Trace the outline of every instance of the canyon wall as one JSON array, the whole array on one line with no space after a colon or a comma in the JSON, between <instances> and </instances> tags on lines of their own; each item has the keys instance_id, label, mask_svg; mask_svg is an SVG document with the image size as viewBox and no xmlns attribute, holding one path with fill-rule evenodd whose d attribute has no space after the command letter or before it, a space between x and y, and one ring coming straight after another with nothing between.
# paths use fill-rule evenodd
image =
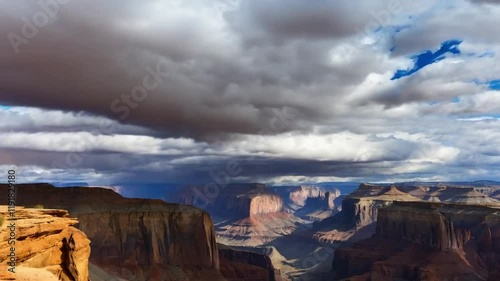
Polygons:
<instances>
[{"instance_id":1,"label":"canyon wall","mask_svg":"<svg viewBox=\"0 0 500 281\"><path fill-rule=\"evenodd\" d=\"M316 205L330 209L334 209L334 199L340 196L340 192L338 189L334 191L326 191L319 187L311 186L301 186L295 188L289 192L289 199L295 204L299 206L306 206L311 204Z\"/></svg>"},{"instance_id":2,"label":"canyon wall","mask_svg":"<svg viewBox=\"0 0 500 281\"><path fill-rule=\"evenodd\" d=\"M15 244L9 244L10 232L8 227L12 221L7 220L8 216L7 207L3 205L0 209L0 214L4 219L3 225L0 232L0 280L23 280L23 278L31 278L28 280L47 281L52 280L75 281L88 281L88 262L90 254L90 241L83 232L74 227L79 221L68 216L68 212L64 210L28 209L16 206L15 215ZM17 260L15 273L9 272L7 266L11 247L14 247Z\"/></svg>"},{"instance_id":3,"label":"canyon wall","mask_svg":"<svg viewBox=\"0 0 500 281\"><path fill-rule=\"evenodd\" d=\"M439 249L463 249L465 244L470 242L488 245L496 245L500 248L500 240L492 240L492 229L500 224L500 210L496 212L491 208L484 206L419 202L412 202L404 203L395 202L390 208L380 209L377 225L376 236L385 239L395 239L408 241L423 245L427 247Z\"/></svg>"},{"instance_id":4,"label":"canyon wall","mask_svg":"<svg viewBox=\"0 0 500 281\"><path fill-rule=\"evenodd\" d=\"M213 224L208 214L200 210L192 208L184 208L165 206L140 206L132 212L116 210L110 211L103 211L77 214L80 221L79 228L89 235L93 243L93 251L92 260L95 264L104 266L115 265L126 268L145 267L156 265L177 266L183 268L194 268L219 270L219 262Z\"/></svg>"},{"instance_id":5,"label":"canyon wall","mask_svg":"<svg viewBox=\"0 0 500 281\"><path fill-rule=\"evenodd\" d=\"M360 198L345 198L342 203L342 211L341 213L346 224L352 227L360 227L368 225L376 221L378 213L379 208L387 206L393 203L392 201L380 200L376 200Z\"/></svg>"},{"instance_id":6,"label":"canyon wall","mask_svg":"<svg viewBox=\"0 0 500 281\"><path fill-rule=\"evenodd\" d=\"M335 215L315 224L315 229L326 229L329 227L335 227L340 226L345 229L354 228L359 228L370 225L377 220L378 212L379 209L390 205L394 202L398 201L407 202L420 201L422 200L409 194L401 191L394 186L377 186L365 184L361 184L359 188L342 200L342 208L341 212Z\"/></svg>"},{"instance_id":7,"label":"canyon wall","mask_svg":"<svg viewBox=\"0 0 500 281\"><path fill-rule=\"evenodd\" d=\"M56 188L50 185L17 185L17 204L28 206L43 204L45 208L67 209L71 215L77 217L79 221L78 228L85 232L92 242L91 262L127 280L189 280L201 280L209 274L214 274L213 280L219 280L219 259L213 222L208 213L195 207L176 204L168 204L159 200L125 198L111 190L99 188ZM6 185L0 185L0 200L7 202L6 195ZM205 272L204 276L196 277L195 275Z\"/></svg>"},{"instance_id":8,"label":"canyon wall","mask_svg":"<svg viewBox=\"0 0 500 281\"><path fill-rule=\"evenodd\" d=\"M494 280L489 278L497 274L500 267L500 208L493 206L476 206L468 204L450 204L426 202L395 202L389 206L378 211L376 234L372 237L361 241L351 246L337 249L332 266L338 278L356 277L360 280L390 280L400 278L411 280L466 280Z\"/></svg>"}]
</instances>

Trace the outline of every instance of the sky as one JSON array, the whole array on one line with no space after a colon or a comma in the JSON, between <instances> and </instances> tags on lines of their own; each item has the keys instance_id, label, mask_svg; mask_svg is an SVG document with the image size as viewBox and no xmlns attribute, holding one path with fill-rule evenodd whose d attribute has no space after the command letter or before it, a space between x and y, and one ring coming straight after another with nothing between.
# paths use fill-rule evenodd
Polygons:
<instances>
[{"instance_id":1,"label":"sky","mask_svg":"<svg viewBox=\"0 0 500 281\"><path fill-rule=\"evenodd\" d=\"M201 184L219 180L235 182L264 182L280 184L311 182L360 181L389 182L393 181L500 180L500 36L497 29L500 24L500 5L495 1L439 1L373 0L345 1L265 0L75 1L68 0L0 1L0 170L16 169L20 182L86 182L92 185L187 183Z\"/></svg>"}]
</instances>

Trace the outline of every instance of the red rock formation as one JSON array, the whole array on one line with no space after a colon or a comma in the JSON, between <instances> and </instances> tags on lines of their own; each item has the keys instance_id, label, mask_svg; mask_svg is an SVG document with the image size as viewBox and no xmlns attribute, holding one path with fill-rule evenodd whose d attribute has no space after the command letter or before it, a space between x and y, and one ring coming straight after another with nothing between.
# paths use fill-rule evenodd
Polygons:
<instances>
[{"instance_id":1,"label":"red rock formation","mask_svg":"<svg viewBox=\"0 0 500 281\"><path fill-rule=\"evenodd\" d=\"M271 194L264 194L260 195L256 195L247 197L250 202L249 215L252 216L261 214L265 214L278 212L282 210L283 206L283 200L279 196Z\"/></svg>"},{"instance_id":2,"label":"red rock formation","mask_svg":"<svg viewBox=\"0 0 500 281\"><path fill-rule=\"evenodd\" d=\"M376 221L379 207L380 208L391 205L394 201L422 201L417 198L399 190L393 186L379 190L362 184L359 191L352 194L343 200L342 205L342 213L346 222L352 226L361 227Z\"/></svg>"},{"instance_id":3,"label":"red rock formation","mask_svg":"<svg viewBox=\"0 0 500 281\"><path fill-rule=\"evenodd\" d=\"M28 209L16 206L15 237L15 244L9 244L10 231L7 227L10 221L5 220L0 232L0 280L22 280L28 277L32 280L46 281L50 280L77 281L88 281L88 262L90 254L90 241L84 233L74 227L78 221L68 216L68 212L64 210ZM17 260L16 273L12 274L7 270L7 262L11 247L15 247L15 253ZM3 205L0 209L0 216L8 217L7 207Z\"/></svg>"},{"instance_id":4,"label":"red rock formation","mask_svg":"<svg viewBox=\"0 0 500 281\"><path fill-rule=\"evenodd\" d=\"M311 186L301 186L296 188L289 193L289 199L295 204L302 207L308 205L306 201L310 200L310 203L316 203L323 202L324 206L330 209L334 209L334 199L340 196L340 190L330 191L326 191L319 187Z\"/></svg>"},{"instance_id":5,"label":"red rock formation","mask_svg":"<svg viewBox=\"0 0 500 281\"><path fill-rule=\"evenodd\" d=\"M341 248L336 251L333 266L339 278L358 275L375 280L390 280L400 278L411 280L455 280L485 280L497 274L495 270L500 267L500 208L462 204L450 204L419 202L396 202L389 207L378 210L377 229L375 237L361 241L351 247Z\"/></svg>"},{"instance_id":6,"label":"red rock formation","mask_svg":"<svg viewBox=\"0 0 500 281\"><path fill-rule=\"evenodd\" d=\"M399 190L394 186L381 186L361 184L359 188L342 200L342 211L334 216L325 219L314 224L314 228L317 232L312 236L322 243L330 244L349 240L354 242L371 236L374 232L375 228L373 225L376 220L379 209L390 205L398 201L421 201L420 199Z\"/></svg>"}]
</instances>

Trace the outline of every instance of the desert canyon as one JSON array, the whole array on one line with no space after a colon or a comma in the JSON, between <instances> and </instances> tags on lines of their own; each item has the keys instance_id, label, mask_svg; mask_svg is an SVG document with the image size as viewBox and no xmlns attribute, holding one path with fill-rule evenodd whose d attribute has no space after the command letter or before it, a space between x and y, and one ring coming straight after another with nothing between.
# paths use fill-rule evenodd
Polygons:
<instances>
[{"instance_id":1,"label":"desert canyon","mask_svg":"<svg viewBox=\"0 0 500 281\"><path fill-rule=\"evenodd\" d=\"M166 200L134 198L126 198L109 189L93 187L72 187L58 188L48 184L22 184L17 186L17 270L15 274L8 273L4 265L8 254L6 220L0 234L2 271L1 280L143 281L212 280L248 281L395 280L423 281L428 280L479 280L487 281L500 280L500 187L492 184L401 183L397 184L361 184L356 190L343 192L335 187L305 186L268 186L261 184L231 184L219 195L201 206L195 196L203 191L202 187L188 186L168 195ZM0 185L0 200L7 203L7 185ZM7 208L2 207L0 214L6 218Z\"/></svg>"}]
</instances>

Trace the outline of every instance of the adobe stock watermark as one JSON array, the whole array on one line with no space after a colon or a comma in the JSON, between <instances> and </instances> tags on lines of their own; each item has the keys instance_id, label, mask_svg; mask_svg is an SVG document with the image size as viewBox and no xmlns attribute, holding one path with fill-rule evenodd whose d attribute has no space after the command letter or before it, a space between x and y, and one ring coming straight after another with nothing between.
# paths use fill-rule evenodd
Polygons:
<instances>
[{"instance_id":1,"label":"adobe stock watermark","mask_svg":"<svg viewBox=\"0 0 500 281\"><path fill-rule=\"evenodd\" d=\"M68 3L72 0L39 0L38 4L40 8L38 11L33 14L31 18L24 17L20 18L23 23L21 27L20 33L8 32L7 37L12 47L15 54L18 54L20 51L20 46L28 44L30 40L37 36L39 30L49 24L50 20L56 18L60 10L60 6Z\"/></svg>"},{"instance_id":2,"label":"adobe stock watermark","mask_svg":"<svg viewBox=\"0 0 500 281\"><path fill-rule=\"evenodd\" d=\"M203 209L205 208L218 197L222 190L229 185L233 178L240 176L243 172L242 163L236 160L231 160L226 163L225 168L216 172L212 171L208 174L212 180L200 188L194 187L191 188L193 195L192 205L199 207ZM264 135L277 134L282 133L291 123L297 117L297 113L293 110L289 108L283 108L281 111L277 109L273 109L273 117L265 128L259 131L260 136ZM253 155L242 161L246 164L255 160L256 156Z\"/></svg>"},{"instance_id":3,"label":"adobe stock watermark","mask_svg":"<svg viewBox=\"0 0 500 281\"><path fill-rule=\"evenodd\" d=\"M151 92L159 87L164 80L169 74L163 67L164 60L160 60L154 68L148 65L145 68L146 75L142 79L141 84L133 87L129 93L123 94L118 98L111 102L110 106L110 110L114 113L119 115L120 120L124 121L130 114L132 110L138 107L140 103L146 100ZM102 120L99 124L99 126L88 133L86 138L84 135L84 143L85 143L83 151L91 150L97 146L95 142L92 138L93 135L108 135L113 134L116 130L116 122L106 122L106 120ZM64 163L54 161L51 166L56 169L64 169L75 168L80 166L84 158L84 152L72 152L67 154L64 160Z\"/></svg>"}]
</instances>

